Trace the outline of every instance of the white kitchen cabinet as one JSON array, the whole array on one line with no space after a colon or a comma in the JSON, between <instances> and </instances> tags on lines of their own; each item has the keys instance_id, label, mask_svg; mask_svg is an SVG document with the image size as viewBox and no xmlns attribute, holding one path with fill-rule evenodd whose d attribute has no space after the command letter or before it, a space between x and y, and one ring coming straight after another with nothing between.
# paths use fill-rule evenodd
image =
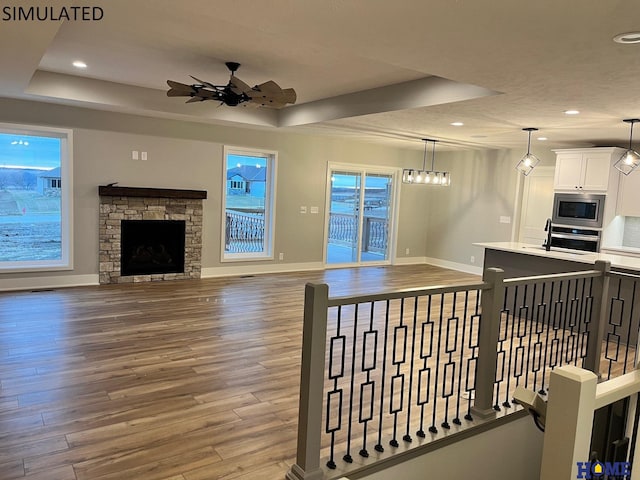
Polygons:
<instances>
[{"instance_id":1,"label":"white kitchen cabinet","mask_svg":"<svg viewBox=\"0 0 640 480\"><path fill-rule=\"evenodd\" d=\"M627 216L640 217L640 171L635 171L626 176L622 174L619 186L616 215Z\"/></svg>"},{"instance_id":2,"label":"white kitchen cabinet","mask_svg":"<svg viewBox=\"0 0 640 480\"><path fill-rule=\"evenodd\" d=\"M609 182L613 160L613 155L617 148L594 148L579 150L554 150L557 154L556 161L556 168L554 182L554 189L558 191L585 192L606 192L609 188Z\"/></svg>"}]
</instances>

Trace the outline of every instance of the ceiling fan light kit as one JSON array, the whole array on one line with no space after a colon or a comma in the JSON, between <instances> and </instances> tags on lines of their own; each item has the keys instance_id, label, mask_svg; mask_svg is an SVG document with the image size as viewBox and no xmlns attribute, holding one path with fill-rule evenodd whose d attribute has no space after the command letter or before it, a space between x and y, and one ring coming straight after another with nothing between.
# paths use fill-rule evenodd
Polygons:
<instances>
[{"instance_id":1,"label":"ceiling fan light kit","mask_svg":"<svg viewBox=\"0 0 640 480\"><path fill-rule=\"evenodd\" d=\"M528 127L521 130L528 132L528 143L527 152L518 163L515 168L521 173L525 176L529 175L536 166L540 161L539 158L534 155L530 152L531 132L539 130L532 127Z\"/></svg>"},{"instance_id":2,"label":"ceiling fan light kit","mask_svg":"<svg viewBox=\"0 0 640 480\"><path fill-rule=\"evenodd\" d=\"M191 76L197 83L189 85L170 80L166 80L170 88L167 92L167 97L190 97L186 103L191 103L212 100L231 107L249 105L274 108L281 108L288 104L294 104L297 99L296 91L291 88L283 89L275 82L271 80L251 87L234 75L240 66L238 62L225 62L227 67L231 73L229 81L226 85L215 85Z\"/></svg>"},{"instance_id":3,"label":"ceiling fan light kit","mask_svg":"<svg viewBox=\"0 0 640 480\"><path fill-rule=\"evenodd\" d=\"M630 131L629 146L627 150L614 165L615 168L625 175L628 175L640 166L640 154L632 149L633 129L634 123L640 122L640 119L635 118L633 119L625 119L624 122L630 124Z\"/></svg>"},{"instance_id":4,"label":"ceiling fan light kit","mask_svg":"<svg viewBox=\"0 0 640 480\"><path fill-rule=\"evenodd\" d=\"M435 145L438 140L422 139L425 143L422 170L410 169L404 169L402 180L404 184L414 184L440 186L449 186L451 182L451 177L450 172L438 171L434 171L435 151ZM428 141L433 143L431 166L430 170L426 170L427 145Z\"/></svg>"}]
</instances>

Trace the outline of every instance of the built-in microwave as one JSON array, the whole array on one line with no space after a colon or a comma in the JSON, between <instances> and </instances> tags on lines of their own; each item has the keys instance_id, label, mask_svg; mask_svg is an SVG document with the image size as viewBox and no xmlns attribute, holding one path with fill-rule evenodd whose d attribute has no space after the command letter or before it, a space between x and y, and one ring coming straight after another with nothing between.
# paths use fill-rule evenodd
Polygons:
<instances>
[{"instance_id":1,"label":"built-in microwave","mask_svg":"<svg viewBox=\"0 0 640 480\"><path fill-rule=\"evenodd\" d=\"M555 193L554 200L552 220L554 224L596 228L601 228L603 223L605 195L579 194L575 194Z\"/></svg>"}]
</instances>

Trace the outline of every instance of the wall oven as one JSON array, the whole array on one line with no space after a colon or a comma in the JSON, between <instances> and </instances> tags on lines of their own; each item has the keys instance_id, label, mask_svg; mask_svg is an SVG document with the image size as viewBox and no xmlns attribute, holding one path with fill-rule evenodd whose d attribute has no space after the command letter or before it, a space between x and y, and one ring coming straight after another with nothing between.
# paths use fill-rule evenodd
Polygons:
<instances>
[{"instance_id":1,"label":"wall oven","mask_svg":"<svg viewBox=\"0 0 640 480\"><path fill-rule=\"evenodd\" d=\"M555 193L554 200L552 220L554 224L564 225L588 228L602 228L604 209L605 195L577 194L571 194Z\"/></svg>"},{"instance_id":2,"label":"wall oven","mask_svg":"<svg viewBox=\"0 0 640 480\"><path fill-rule=\"evenodd\" d=\"M551 228L551 246L554 247L592 252L599 252L600 246L601 231L589 229L570 227L565 227L554 225Z\"/></svg>"}]
</instances>

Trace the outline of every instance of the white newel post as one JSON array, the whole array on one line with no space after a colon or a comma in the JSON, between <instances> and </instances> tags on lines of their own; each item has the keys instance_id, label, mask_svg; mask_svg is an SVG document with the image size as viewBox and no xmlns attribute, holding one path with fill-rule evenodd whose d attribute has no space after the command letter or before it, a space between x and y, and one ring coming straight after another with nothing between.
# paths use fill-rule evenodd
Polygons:
<instances>
[{"instance_id":1,"label":"white newel post","mask_svg":"<svg viewBox=\"0 0 640 480\"><path fill-rule=\"evenodd\" d=\"M567 365L551 371L541 470L540 479L577 479L577 462L588 462L596 397L597 377L594 373L571 365Z\"/></svg>"},{"instance_id":2,"label":"white newel post","mask_svg":"<svg viewBox=\"0 0 640 480\"><path fill-rule=\"evenodd\" d=\"M328 298L328 286L324 284L309 284L305 288L305 295L300 393L299 410L297 451L296 462L291 468L285 477L289 480L321 480L325 476L320 468L320 449L322 426L322 413L326 342Z\"/></svg>"}]
</instances>

